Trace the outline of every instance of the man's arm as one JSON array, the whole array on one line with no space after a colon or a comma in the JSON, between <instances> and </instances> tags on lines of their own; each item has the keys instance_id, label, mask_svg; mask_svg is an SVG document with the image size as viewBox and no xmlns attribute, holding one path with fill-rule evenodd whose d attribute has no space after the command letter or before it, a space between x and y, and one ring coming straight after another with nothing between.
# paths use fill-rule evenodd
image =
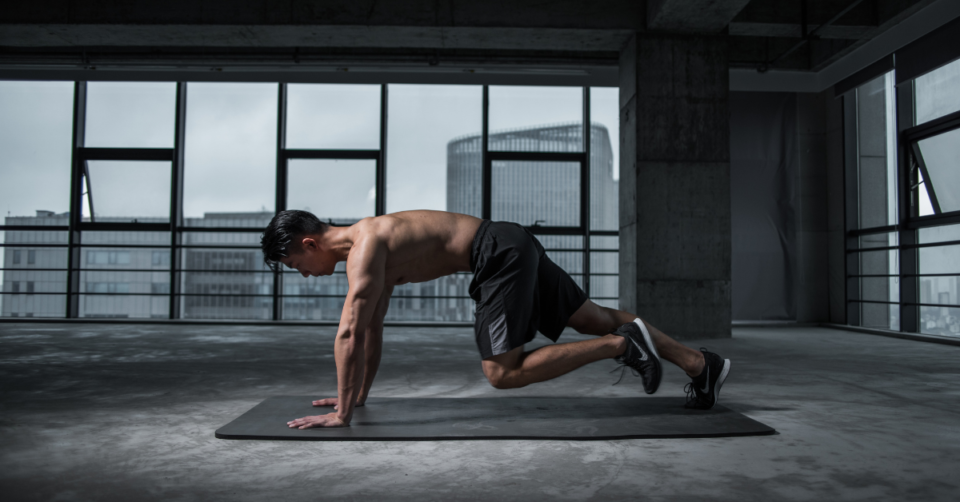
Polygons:
<instances>
[{"instance_id":1,"label":"man's arm","mask_svg":"<svg viewBox=\"0 0 960 502\"><path fill-rule=\"evenodd\" d=\"M389 307L389 303L393 290L393 285L384 288L376 307L373 320L367 327L365 341L365 370L362 388L357 401L358 406L364 404L379 368L382 351L382 338L385 316Z\"/></svg>"},{"instance_id":2,"label":"man's arm","mask_svg":"<svg viewBox=\"0 0 960 502\"><path fill-rule=\"evenodd\" d=\"M393 285L384 288L374 314L373 318L367 328L365 335L365 362L364 377L361 392L357 400L356 406L363 406L367 397L378 370L381 359L382 345L383 322L389 306L389 302L393 291ZM327 398L313 401L313 406L334 406L336 410L338 406L338 398Z\"/></svg>"},{"instance_id":3,"label":"man's arm","mask_svg":"<svg viewBox=\"0 0 960 502\"><path fill-rule=\"evenodd\" d=\"M288 422L288 426L302 428L340 426L349 425L356 402L362 388L365 363L365 335L367 327L373 318L380 296L384 289L384 282L386 255L386 246L373 236L364 236L356 241L347 260L347 275L350 286L343 310L334 349L338 380L338 408L336 412L325 415L305 417Z\"/></svg>"}]
</instances>

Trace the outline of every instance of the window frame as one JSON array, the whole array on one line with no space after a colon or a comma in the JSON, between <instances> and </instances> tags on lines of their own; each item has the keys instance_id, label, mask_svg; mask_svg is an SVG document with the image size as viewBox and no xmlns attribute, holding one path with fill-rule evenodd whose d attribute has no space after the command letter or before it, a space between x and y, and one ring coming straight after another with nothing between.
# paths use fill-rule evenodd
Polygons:
<instances>
[{"instance_id":1,"label":"window frame","mask_svg":"<svg viewBox=\"0 0 960 502\"><path fill-rule=\"evenodd\" d=\"M0 231L66 232L66 244L29 244L31 248L61 248L67 251L65 268L30 270L67 272L65 293L42 293L66 298L65 318L81 317L81 297L103 295L167 297L169 301L166 320L183 319L183 299L190 296L219 297L224 295L209 293L189 293L184 291L184 272L210 272L210 270L187 270L184 263L186 250L194 248L235 250L260 250L256 245L205 245L185 244L185 233L261 233L263 228L227 227L194 227L185 225L183 211L184 152L186 125L187 81L176 81L174 140L173 148L84 147L87 109L87 81L74 81L72 152L70 174L69 217L65 225L0 225ZM170 161L169 223L83 221L84 183L89 178L88 165L89 161ZM582 235L582 248L562 250L583 252L582 283L587 296L599 300L617 300L617 297L594 297L590 296L591 254L617 252L613 249L591 249L591 236L619 236L618 230L594 230L590 228L591 192L590 188L591 156L590 84L579 85L583 94L583 147L581 152L510 152L489 150L489 85L483 85L482 118L482 215L490 218L492 198L492 166L494 161L572 161L580 164L580 225L575 227L527 226L536 235ZM286 210L287 201L288 162L293 159L363 159L376 161L376 216L386 214L387 182L388 82L380 83L380 149L286 149L287 82L277 82L278 99L276 165L276 211ZM169 291L155 294L164 288L151 281L150 293L97 293L81 288L81 273L96 269L86 268L88 258L82 254L88 247L120 250L147 248L169 253L169 261L161 260L158 266L150 256L151 269L124 268L122 272L145 272L169 274ZM170 233L169 244L131 244L83 242L83 233L95 231ZM341 298L342 295L288 295L283 292L283 270L273 272L272 293L236 295L272 298L272 321L282 320L284 299L319 296ZM421 295L403 296L403 300L440 298L461 302L469 296ZM19 249L14 249L14 256L20 255L19 266L25 261ZM24 248L24 244L6 243L0 246ZM592 275L619 275L612 273L600 273Z\"/></svg>"},{"instance_id":2,"label":"window frame","mask_svg":"<svg viewBox=\"0 0 960 502\"><path fill-rule=\"evenodd\" d=\"M942 212L936 199L936 188L927 185L928 192L935 214L919 216L919 174L923 176L924 184L931 183L918 145L919 141L960 128L960 111L915 126L916 87L913 80L894 87L894 123L897 130L895 136L897 222L891 225L866 228L859 227L859 138L857 89L852 89L842 96L844 145L845 241L845 273L846 323L855 326L862 326L861 307L866 304L880 304L897 306L901 333L922 333L921 307L960 308L958 305L921 302L920 282L923 277L956 276L960 273L940 274L920 274L920 249L960 244L960 240L920 243L919 229L960 224L960 211ZM872 251L894 251L898 253L897 273L881 274L860 274L861 253ZM897 279L899 286L899 301L866 300L862 298L860 282L865 278L885 278ZM896 232L898 244L889 246L865 247L860 245L860 237Z\"/></svg>"}]
</instances>

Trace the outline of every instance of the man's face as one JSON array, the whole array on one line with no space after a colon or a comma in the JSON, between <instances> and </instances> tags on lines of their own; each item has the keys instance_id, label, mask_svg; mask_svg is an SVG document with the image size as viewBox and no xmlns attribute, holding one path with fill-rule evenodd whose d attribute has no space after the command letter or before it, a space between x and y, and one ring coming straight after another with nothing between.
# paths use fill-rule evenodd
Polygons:
<instances>
[{"instance_id":1,"label":"man's face","mask_svg":"<svg viewBox=\"0 0 960 502\"><path fill-rule=\"evenodd\" d=\"M332 257L326 256L319 248L314 240L307 238L302 243L302 248L301 252L292 254L279 260L288 268L295 269L305 277L327 275L332 275L336 264Z\"/></svg>"}]
</instances>

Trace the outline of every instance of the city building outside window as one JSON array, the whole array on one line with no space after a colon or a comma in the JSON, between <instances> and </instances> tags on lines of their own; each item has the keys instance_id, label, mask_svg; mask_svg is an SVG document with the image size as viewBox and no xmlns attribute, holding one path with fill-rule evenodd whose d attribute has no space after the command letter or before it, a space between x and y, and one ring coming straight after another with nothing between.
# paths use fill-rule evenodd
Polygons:
<instances>
[{"instance_id":1,"label":"city building outside window","mask_svg":"<svg viewBox=\"0 0 960 502\"><path fill-rule=\"evenodd\" d=\"M21 263L21 250L13 250L13 254L12 261L13 264L17 265Z\"/></svg>"},{"instance_id":2,"label":"city building outside window","mask_svg":"<svg viewBox=\"0 0 960 502\"><path fill-rule=\"evenodd\" d=\"M27 255L27 264L30 265L36 264L36 250L28 250Z\"/></svg>"},{"instance_id":3,"label":"city building outside window","mask_svg":"<svg viewBox=\"0 0 960 502\"><path fill-rule=\"evenodd\" d=\"M26 284L26 292L28 295L32 295L35 291L35 282L29 280Z\"/></svg>"}]
</instances>

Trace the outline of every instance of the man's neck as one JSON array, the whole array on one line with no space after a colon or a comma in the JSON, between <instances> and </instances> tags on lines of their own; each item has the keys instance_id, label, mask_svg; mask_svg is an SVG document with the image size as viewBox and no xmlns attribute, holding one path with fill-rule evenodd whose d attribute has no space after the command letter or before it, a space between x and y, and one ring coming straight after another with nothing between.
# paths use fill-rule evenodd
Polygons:
<instances>
[{"instance_id":1,"label":"man's neck","mask_svg":"<svg viewBox=\"0 0 960 502\"><path fill-rule=\"evenodd\" d=\"M322 236L318 236L317 240L323 249L332 253L337 257L338 261L346 261L355 239L355 226L343 227L337 227L329 226Z\"/></svg>"}]
</instances>

